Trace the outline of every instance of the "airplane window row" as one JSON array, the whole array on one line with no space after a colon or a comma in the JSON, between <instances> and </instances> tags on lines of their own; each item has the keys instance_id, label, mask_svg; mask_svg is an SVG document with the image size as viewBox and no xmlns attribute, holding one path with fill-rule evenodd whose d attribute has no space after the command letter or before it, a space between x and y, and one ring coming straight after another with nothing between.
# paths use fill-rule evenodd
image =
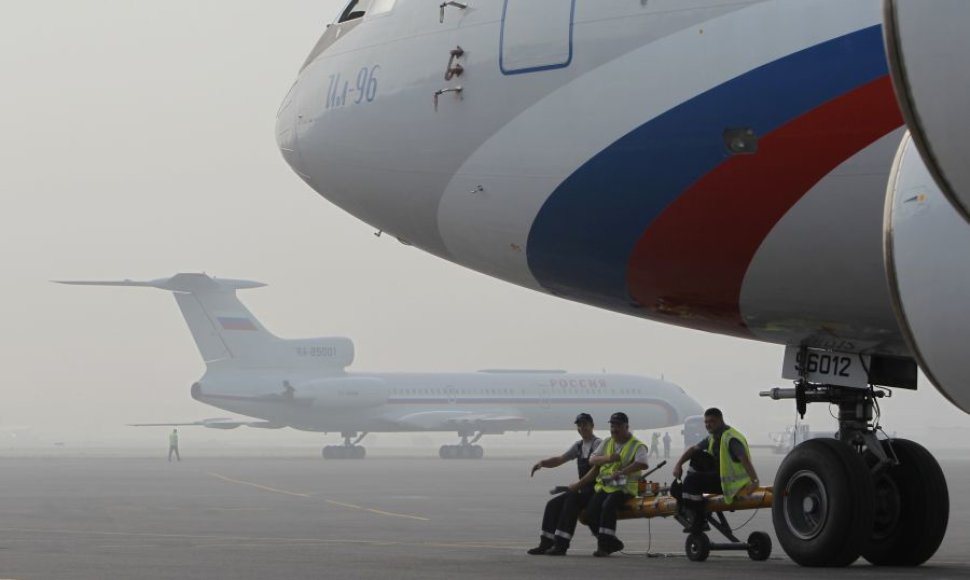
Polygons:
<instances>
[{"instance_id":1,"label":"airplane window row","mask_svg":"<svg viewBox=\"0 0 970 580\"><path fill-rule=\"evenodd\" d=\"M454 396L464 396L472 394L505 395L516 395L516 390L512 388L497 388L462 390L450 390L439 388L395 388L391 391L393 395L431 395ZM521 388L521 394L525 394L525 390Z\"/></svg>"},{"instance_id":2,"label":"airplane window row","mask_svg":"<svg viewBox=\"0 0 970 580\"><path fill-rule=\"evenodd\" d=\"M436 388L393 388L392 395L431 395L457 397L472 395L516 395L516 389L510 388L493 388L465 389L461 390ZM582 395L590 393L590 389L585 389L561 387L552 389L553 394L574 395ZM614 395L643 395L642 389L636 388L626 388L624 389L609 389L608 393ZM525 389L520 389L522 395L526 394ZM607 393L607 389L601 389L600 392Z\"/></svg>"}]
</instances>

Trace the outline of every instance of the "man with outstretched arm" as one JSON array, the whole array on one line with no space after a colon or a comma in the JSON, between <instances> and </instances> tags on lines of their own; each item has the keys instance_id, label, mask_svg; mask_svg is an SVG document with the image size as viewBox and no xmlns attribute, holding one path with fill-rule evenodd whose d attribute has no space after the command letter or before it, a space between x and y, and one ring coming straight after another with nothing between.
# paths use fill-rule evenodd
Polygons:
<instances>
[{"instance_id":1,"label":"man with outstretched arm","mask_svg":"<svg viewBox=\"0 0 970 580\"><path fill-rule=\"evenodd\" d=\"M533 556L541 554L559 556L566 554L575 530L579 512L586 506L594 492L592 479L585 485L574 484L564 493L558 495L547 502L542 521L539 545L526 552ZM592 417L587 413L580 413L575 420L576 429L582 439L577 441L562 455L541 460L532 467L531 476L541 468L554 468L575 459L580 481L591 470L590 457L601 441L593 432L594 425Z\"/></svg>"},{"instance_id":2,"label":"man with outstretched arm","mask_svg":"<svg viewBox=\"0 0 970 580\"><path fill-rule=\"evenodd\" d=\"M758 487L759 481L750 457L750 451L745 438L741 433L725 424L721 410L712 407L704 412L704 423L709 436L694 446L688 447L673 468L673 476L679 480L683 474L683 464L689 460L693 460L687 475L683 480L682 496L679 500L679 507L691 523L683 530L689 533L702 532L706 523L704 493L722 493L726 504L731 504L737 496Z\"/></svg>"},{"instance_id":3,"label":"man with outstretched arm","mask_svg":"<svg viewBox=\"0 0 970 580\"><path fill-rule=\"evenodd\" d=\"M647 447L631 434L629 427L629 421L626 413L616 412L609 419L611 437L602 442L589 461L594 468L584 479L595 480L595 494L586 508L586 520L598 540L598 548L592 555L599 557L605 557L624 548L624 544L616 536L617 512L627 500L637 495L641 470L648 468Z\"/></svg>"}]
</instances>

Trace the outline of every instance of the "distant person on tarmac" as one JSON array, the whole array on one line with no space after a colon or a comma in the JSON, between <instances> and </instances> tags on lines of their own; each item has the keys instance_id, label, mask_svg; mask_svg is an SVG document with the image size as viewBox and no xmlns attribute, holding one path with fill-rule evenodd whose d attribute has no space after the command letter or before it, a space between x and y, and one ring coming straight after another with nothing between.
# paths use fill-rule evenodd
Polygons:
<instances>
[{"instance_id":1,"label":"distant person on tarmac","mask_svg":"<svg viewBox=\"0 0 970 580\"><path fill-rule=\"evenodd\" d=\"M662 440L664 449L664 459L670 459L670 454L672 438L670 436L669 432L665 432Z\"/></svg>"},{"instance_id":2,"label":"distant person on tarmac","mask_svg":"<svg viewBox=\"0 0 970 580\"><path fill-rule=\"evenodd\" d=\"M174 453L177 461L180 461L180 456L179 452L178 443L179 439L177 429L173 429L169 436L169 444L168 461L171 462L172 458L172 454Z\"/></svg>"},{"instance_id":3,"label":"distant person on tarmac","mask_svg":"<svg viewBox=\"0 0 970 580\"><path fill-rule=\"evenodd\" d=\"M660 456L659 451L659 445L660 437L659 433L655 432L651 434L651 442L648 457L655 457L659 459Z\"/></svg>"}]
</instances>

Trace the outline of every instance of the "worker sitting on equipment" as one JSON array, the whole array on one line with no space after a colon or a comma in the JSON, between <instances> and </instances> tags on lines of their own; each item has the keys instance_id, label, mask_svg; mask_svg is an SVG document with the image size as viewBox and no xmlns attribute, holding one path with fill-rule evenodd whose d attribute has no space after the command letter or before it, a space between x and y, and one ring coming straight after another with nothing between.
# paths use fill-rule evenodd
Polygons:
<instances>
[{"instance_id":1,"label":"worker sitting on equipment","mask_svg":"<svg viewBox=\"0 0 970 580\"><path fill-rule=\"evenodd\" d=\"M611 436L601 444L590 459L590 464L595 467L576 485L595 480L595 494L588 504L585 514L586 520L598 540L598 548L593 555L599 557L607 556L624 548L624 544L616 536L617 511L628 499L637 495L641 470L647 468L647 447L630 433L628 416L624 413L616 412L609 419Z\"/></svg>"},{"instance_id":2,"label":"worker sitting on equipment","mask_svg":"<svg viewBox=\"0 0 970 580\"><path fill-rule=\"evenodd\" d=\"M587 504L594 494L593 481L584 486L571 486L565 493L561 493L547 502L542 521L540 542L537 547L530 549L527 553L531 555L543 554L561 556L567 553L577 522L579 513ZM574 421L581 439L577 441L562 455L541 460L534 465L530 476L542 468L554 468L575 459L580 480L591 470L590 457L601 441L593 432L594 423L591 415L581 412Z\"/></svg>"},{"instance_id":3,"label":"worker sitting on equipment","mask_svg":"<svg viewBox=\"0 0 970 580\"><path fill-rule=\"evenodd\" d=\"M704 493L722 493L726 504L731 504L736 496L742 492L757 487L759 483L756 472L750 460L750 453L746 440L742 434L724 423L722 411L711 407L704 412L704 423L709 436L694 446L688 447L677 462L673 470L674 479L680 479L683 473L683 464L693 458L687 477L683 479L682 496L679 500L680 511L690 522L684 531L689 533L702 532L705 527Z\"/></svg>"}]
</instances>

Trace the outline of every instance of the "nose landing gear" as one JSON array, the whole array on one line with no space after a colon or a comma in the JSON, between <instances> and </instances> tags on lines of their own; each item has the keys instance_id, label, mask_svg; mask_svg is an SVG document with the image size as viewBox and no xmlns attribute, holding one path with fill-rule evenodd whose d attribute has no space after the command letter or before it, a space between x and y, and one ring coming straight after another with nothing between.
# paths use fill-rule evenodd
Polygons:
<instances>
[{"instance_id":1,"label":"nose landing gear","mask_svg":"<svg viewBox=\"0 0 970 580\"><path fill-rule=\"evenodd\" d=\"M941 467L928 451L917 443L903 439L877 439L878 424L873 422L874 402L885 394L879 390L809 384L801 380L794 389L775 389L761 394L776 399L796 399L801 414L809 403L820 402L839 405L839 431L836 439L813 439L797 445L783 461L775 478L772 517L777 537L785 552L797 563L804 566L847 566L862 556L876 566L917 566L929 559L937 550L945 534L949 511L948 489Z\"/></svg>"}]
</instances>

